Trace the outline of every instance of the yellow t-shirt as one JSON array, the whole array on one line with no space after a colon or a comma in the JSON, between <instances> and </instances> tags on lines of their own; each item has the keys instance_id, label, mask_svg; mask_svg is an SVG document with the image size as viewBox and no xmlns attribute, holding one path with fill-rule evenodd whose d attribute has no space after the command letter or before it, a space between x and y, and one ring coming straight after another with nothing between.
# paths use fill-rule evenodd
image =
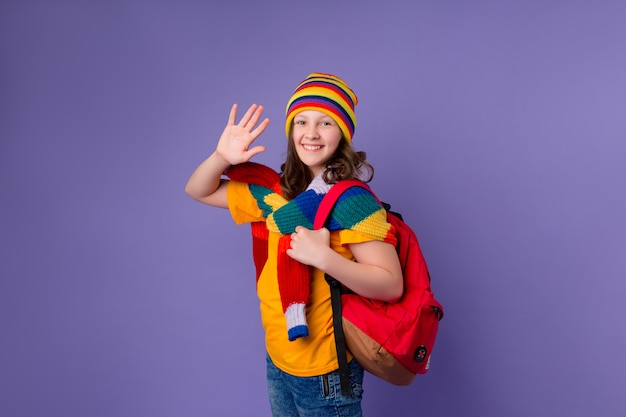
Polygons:
<instances>
[{"instance_id":1,"label":"yellow t-shirt","mask_svg":"<svg viewBox=\"0 0 626 417\"><path fill-rule=\"evenodd\" d=\"M323 270L313 269L311 284L311 297L305 309L310 336L288 341L286 320L282 309L277 276L277 253L278 241L281 235L270 232L268 243L268 258L257 283L257 291L260 302L261 319L265 331L266 347L271 359L278 368L292 375L299 376L317 376L336 370L338 366L334 337L329 285L325 280ZM247 184L230 181L228 186L227 197L230 212L237 225L264 220L263 213L251 193ZM348 244L372 241L371 237L349 230L331 232L330 240L331 248L346 258L353 259Z\"/></svg>"}]
</instances>

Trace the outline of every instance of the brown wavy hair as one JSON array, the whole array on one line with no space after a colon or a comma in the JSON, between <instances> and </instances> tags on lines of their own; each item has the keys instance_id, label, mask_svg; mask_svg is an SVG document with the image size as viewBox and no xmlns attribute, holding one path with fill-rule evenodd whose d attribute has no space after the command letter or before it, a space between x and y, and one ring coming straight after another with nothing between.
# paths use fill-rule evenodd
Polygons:
<instances>
[{"instance_id":1,"label":"brown wavy hair","mask_svg":"<svg viewBox=\"0 0 626 417\"><path fill-rule=\"evenodd\" d=\"M333 184L341 180L357 178L360 172L364 171L368 173L366 178L358 178L365 182L369 182L373 179L374 173L374 167L366 161L366 153L363 151L356 151L352 147L346 140L342 138L334 154L327 163L327 167L323 174L324 181L328 184ZM294 198L299 194L306 190L313 178L309 168L299 158L296 152L294 141L289 139L288 144L286 161L281 166L282 175L281 178L281 186L284 197L290 200Z\"/></svg>"}]
</instances>

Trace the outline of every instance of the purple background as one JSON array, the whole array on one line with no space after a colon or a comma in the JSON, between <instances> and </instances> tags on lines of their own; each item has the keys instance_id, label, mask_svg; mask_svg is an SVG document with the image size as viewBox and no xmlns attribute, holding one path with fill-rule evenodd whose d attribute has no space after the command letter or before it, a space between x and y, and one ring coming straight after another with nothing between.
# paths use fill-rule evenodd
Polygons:
<instances>
[{"instance_id":1,"label":"purple background","mask_svg":"<svg viewBox=\"0 0 626 417\"><path fill-rule=\"evenodd\" d=\"M382 199L392 202L418 233L431 270L434 290L446 309L430 372L403 389L367 377L364 407L368 416L524 416L626 416L626 308L624 303L626 262L626 1L413 1L223 2L181 1L41 2L8 0L0 5L0 416L152 416L268 416L264 370L264 353L247 228L234 226L227 212L202 206L184 195L183 187L193 168L213 150L232 103L263 103L272 122L260 141L270 149L256 160L277 167L284 157L283 108L294 86L311 71L334 72L347 80L360 97L354 146L365 151L378 170L373 185Z\"/></svg>"}]
</instances>

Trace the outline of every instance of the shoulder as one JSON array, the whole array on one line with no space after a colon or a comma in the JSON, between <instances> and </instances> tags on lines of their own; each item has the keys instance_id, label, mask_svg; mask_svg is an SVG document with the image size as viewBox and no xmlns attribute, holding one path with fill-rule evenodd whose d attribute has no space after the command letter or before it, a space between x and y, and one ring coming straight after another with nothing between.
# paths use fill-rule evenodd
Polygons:
<instances>
[{"instance_id":1,"label":"shoulder","mask_svg":"<svg viewBox=\"0 0 626 417\"><path fill-rule=\"evenodd\" d=\"M349 230L356 233L361 236L360 241L373 240L380 240L395 245L395 227L387 221L387 213L384 207L381 206L377 198L372 194L370 190L359 187L352 187L347 190L341 195L331 213L329 224L329 230Z\"/></svg>"},{"instance_id":2,"label":"shoulder","mask_svg":"<svg viewBox=\"0 0 626 417\"><path fill-rule=\"evenodd\" d=\"M355 223L360 222L377 212L381 212L385 214L384 209L378 202L369 190L359 187L351 187L342 193L337 202L331 214L332 218L339 222L345 228L351 228Z\"/></svg>"}]
</instances>

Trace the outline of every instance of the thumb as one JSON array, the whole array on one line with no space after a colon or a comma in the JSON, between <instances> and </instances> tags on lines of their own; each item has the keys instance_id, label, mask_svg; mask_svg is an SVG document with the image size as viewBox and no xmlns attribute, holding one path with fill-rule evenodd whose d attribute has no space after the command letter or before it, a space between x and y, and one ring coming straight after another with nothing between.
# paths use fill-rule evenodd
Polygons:
<instances>
[{"instance_id":1,"label":"thumb","mask_svg":"<svg viewBox=\"0 0 626 417\"><path fill-rule=\"evenodd\" d=\"M244 157L248 160L260 153L265 151L267 147L259 145L252 148L244 152Z\"/></svg>"}]
</instances>

